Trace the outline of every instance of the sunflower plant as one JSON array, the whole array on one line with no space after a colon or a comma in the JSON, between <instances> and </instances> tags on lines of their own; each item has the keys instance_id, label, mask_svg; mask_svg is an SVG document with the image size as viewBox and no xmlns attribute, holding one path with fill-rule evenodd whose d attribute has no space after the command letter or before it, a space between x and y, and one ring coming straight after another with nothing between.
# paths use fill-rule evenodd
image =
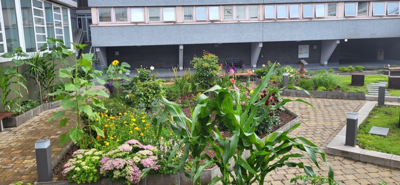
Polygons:
<instances>
[{"instance_id":1,"label":"sunflower plant","mask_svg":"<svg viewBox=\"0 0 400 185\"><path fill-rule=\"evenodd\" d=\"M109 67L104 68L105 74L106 72L106 81L107 81L112 84L113 87L115 87L116 94L118 99L120 98L120 91L123 90L123 85L124 83L129 81L129 78L125 75L122 74L125 73L130 72L130 70L126 68L128 68L132 67L128 64L129 63L123 62L120 64L118 60L114 60Z\"/></svg>"}]
</instances>

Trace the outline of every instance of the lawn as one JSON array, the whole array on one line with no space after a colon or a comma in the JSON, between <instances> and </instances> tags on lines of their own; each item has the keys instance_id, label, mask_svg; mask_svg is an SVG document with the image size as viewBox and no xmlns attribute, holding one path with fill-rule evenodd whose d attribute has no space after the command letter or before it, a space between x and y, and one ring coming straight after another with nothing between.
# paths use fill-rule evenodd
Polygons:
<instances>
[{"instance_id":1,"label":"lawn","mask_svg":"<svg viewBox=\"0 0 400 185\"><path fill-rule=\"evenodd\" d=\"M376 107L372 110L367 118L359 127L358 131L359 133L357 137L359 146L364 149L393 154L400 155L400 147L399 143L400 139L400 130L397 126L399 122L399 118L400 108L399 106L387 106L385 107ZM376 135L372 135L368 133L372 126L376 126L389 128L389 133L387 137L380 136Z\"/></svg>"},{"instance_id":2,"label":"lawn","mask_svg":"<svg viewBox=\"0 0 400 185\"><path fill-rule=\"evenodd\" d=\"M366 85L370 83L385 82L389 81L388 80L388 77L384 75L366 75L365 77L365 81L364 86L351 86L351 76L345 76L341 77L340 85L339 85L342 89L346 89L346 91L359 90L360 90L366 93L367 95L368 91ZM390 96L400 96L400 90L398 89L388 89Z\"/></svg>"}]
</instances>

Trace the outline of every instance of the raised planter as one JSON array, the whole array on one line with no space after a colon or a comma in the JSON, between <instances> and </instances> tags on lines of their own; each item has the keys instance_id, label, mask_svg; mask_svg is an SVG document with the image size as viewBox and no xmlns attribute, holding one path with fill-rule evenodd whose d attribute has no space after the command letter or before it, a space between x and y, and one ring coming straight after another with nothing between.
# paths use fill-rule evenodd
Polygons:
<instances>
[{"instance_id":1,"label":"raised planter","mask_svg":"<svg viewBox=\"0 0 400 185\"><path fill-rule=\"evenodd\" d=\"M140 181L139 185L193 185L193 180L185 176L183 172L179 172L181 173L164 175L162 174L150 174ZM210 183L214 177L222 175L218 166L212 167L214 168L204 170L200 177L202 185L206 185ZM300 117L291 111L286 109L291 115L295 117L294 119L277 130L278 131L287 131L296 124L300 122ZM80 183L83 185L124 185L119 182L113 182L109 179L103 178L98 181L94 183ZM40 182L35 182L34 185L79 185L74 182L69 182L64 180L64 181ZM53 169L57 165L60 160L65 154L69 150L63 150L64 152L58 156L56 160L53 161ZM250 156L250 152L246 150L242 153L242 158L246 159ZM233 158L230 158L230 169L232 170L234 166ZM67 145L68 149L72 146L72 141ZM261 139L265 141L265 137Z\"/></svg>"},{"instance_id":2,"label":"raised planter","mask_svg":"<svg viewBox=\"0 0 400 185\"><path fill-rule=\"evenodd\" d=\"M342 99L359 100L366 100L366 98L365 93L355 92L343 92L323 91L307 91L311 94L316 98L338 99ZM310 97L304 91L288 89L285 89L282 94L284 96L307 97Z\"/></svg>"},{"instance_id":3,"label":"raised planter","mask_svg":"<svg viewBox=\"0 0 400 185\"><path fill-rule=\"evenodd\" d=\"M50 102L43 104L24 113L20 115L7 118L4 119L3 122L5 128L17 127L25 123L29 120L33 118L43 112L49 110L54 109L60 107L61 103L61 101L57 101L55 102Z\"/></svg>"}]
</instances>

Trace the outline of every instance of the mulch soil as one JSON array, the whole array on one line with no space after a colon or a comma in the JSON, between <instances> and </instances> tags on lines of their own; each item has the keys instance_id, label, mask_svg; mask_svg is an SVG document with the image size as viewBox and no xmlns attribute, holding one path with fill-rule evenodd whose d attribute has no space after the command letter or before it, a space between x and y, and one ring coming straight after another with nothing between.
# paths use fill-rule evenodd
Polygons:
<instances>
[{"instance_id":1,"label":"mulch soil","mask_svg":"<svg viewBox=\"0 0 400 185\"><path fill-rule=\"evenodd\" d=\"M67 180L67 178L62 175L63 168L64 164L68 162L68 160L72 158L73 152L79 149L76 145L72 145L74 146L66 153L57 165L53 170L53 179L62 180Z\"/></svg>"}]
</instances>

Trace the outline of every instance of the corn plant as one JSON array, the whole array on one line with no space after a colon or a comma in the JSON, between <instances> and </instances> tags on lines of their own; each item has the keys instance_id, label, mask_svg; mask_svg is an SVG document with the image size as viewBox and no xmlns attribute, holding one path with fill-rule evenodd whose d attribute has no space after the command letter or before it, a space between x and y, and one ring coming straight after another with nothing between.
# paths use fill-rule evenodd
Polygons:
<instances>
[{"instance_id":1,"label":"corn plant","mask_svg":"<svg viewBox=\"0 0 400 185\"><path fill-rule=\"evenodd\" d=\"M1 98L1 102L3 106L5 112L10 112L12 111L15 104L19 105L18 103L18 99L22 97L22 95L20 91L13 89L9 88L12 84L16 84L21 86L25 89L28 89L27 88L22 82L16 81L15 82L15 78L20 78L23 76L22 75L16 72L16 67L10 67L8 66L4 68L0 68L0 89L2 94ZM10 100L9 96L13 91L17 96L17 98L13 99Z\"/></svg>"},{"instance_id":2,"label":"corn plant","mask_svg":"<svg viewBox=\"0 0 400 185\"><path fill-rule=\"evenodd\" d=\"M255 133L256 128L260 123L269 114L266 114L256 117L258 107L264 104L268 96L259 102L260 95L258 94L267 87L271 76L273 74L275 65L273 65L261 84L255 89L249 101L248 105L243 107L239 103L235 104L233 102L240 102L240 95L238 91L215 86L204 93L200 95L192 111L191 119L187 118L183 112L180 106L163 98L165 109L161 115L153 120L153 125L157 127L161 131L163 122L168 121L176 135L181 136L180 144L175 147L171 153L170 160L180 148L184 147L183 157L176 171L184 171L183 167L190 154L193 158L193 164L189 175L193 180L194 184L201 184L200 176L205 168L215 163L220 169L222 177L215 177L210 184L220 181L224 184L235 184L242 185L256 183L263 184L265 178L268 173L278 168L285 166L302 168L307 175L312 176L314 172L312 167L307 165L302 162L291 162L290 159L304 157L303 153L295 153L294 149L307 153L313 163L319 168L319 166L316 155L319 153L325 163L326 161L325 155L315 144L303 137L292 137L288 136L289 132L297 128L301 124L297 124L287 131L283 132L275 132L269 135L263 140L258 137ZM223 122L232 136L231 138L223 138L216 124ZM284 99L276 106L282 106L288 102L293 101L297 101L312 105L300 99L295 100ZM214 158L202 153L206 147L216 153ZM333 170L328 162L327 164L330 170L329 177L333 179ZM241 156L246 152L250 152L250 157L246 159ZM200 161L204 161L203 165L200 165ZM215 119L211 120L214 113ZM159 137L159 132L155 134ZM233 164L233 169L229 167Z\"/></svg>"},{"instance_id":3,"label":"corn plant","mask_svg":"<svg viewBox=\"0 0 400 185\"><path fill-rule=\"evenodd\" d=\"M59 89L55 92L48 95L53 96L57 96L55 100L61 100L61 105L64 110L62 111L55 112L49 121L51 121L62 118L59 124L60 128L66 126L69 121L75 122L75 127L71 128L68 134L63 134L60 139L60 144L63 145L71 139L74 143L79 142L79 147L84 148L88 145L84 140L84 126L80 119L82 114L86 114L88 118L87 127L91 139L92 129L100 136L104 136L103 131L96 126L91 124L96 119L102 119L97 113L93 112L93 107L89 104L90 100L94 106L105 109L102 101L96 97L101 96L108 98L108 94L101 90L97 92L90 90L96 84L92 81L88 81L86 77L96 78L97 82L103 84L106 82L100 78L102 76L102 72L92 68L93 54L91 53L82 55L81 59L75 59L72 52L65 49L62 51L76 61L73 66L65 68L59 70L59 78L73 79L64 83L63 89ZM71 120L70 116L66 116L65 114L67 110L71 110L77 116L78 120ZM78 48L83 50L86 45L74 45L76 51ZM78 70L82 70L85 74L84 77L78 77Z\"/></svg>"}]
</instances>

